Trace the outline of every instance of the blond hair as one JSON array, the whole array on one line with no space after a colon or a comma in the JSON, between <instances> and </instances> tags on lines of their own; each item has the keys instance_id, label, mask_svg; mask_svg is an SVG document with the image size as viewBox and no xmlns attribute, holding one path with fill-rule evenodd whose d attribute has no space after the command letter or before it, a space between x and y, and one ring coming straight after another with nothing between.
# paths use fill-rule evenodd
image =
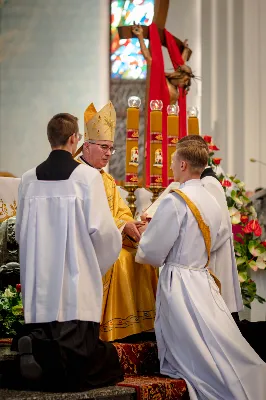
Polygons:
<instances>
[{"instance_id":1,"label":"blond hair","mask_svg":"<svg viewBox=\"0 0 266 400\"><path fill-rule=\"evenodd\" d=\"M179 143L190 142L191 144L191 141L196 141L197 144L206 148L206 149L209 154L209 150L208 145L203 138L199 135L188 135L179 140Z\"/></svg>"},{"instance_id":2,"label":"blond hair","mask_svg":"<svg viewBox=\"0 0 266 400\"><path fill-rule=\"evenodd\" d=\"M180 140L177 144L176 149L176 154L179 159L188 162L191 172L201 174L205 168L208 162L208 152L205 146L199 144L198 140L183 140L185 141Z\"/></svg>"}]
</instances>

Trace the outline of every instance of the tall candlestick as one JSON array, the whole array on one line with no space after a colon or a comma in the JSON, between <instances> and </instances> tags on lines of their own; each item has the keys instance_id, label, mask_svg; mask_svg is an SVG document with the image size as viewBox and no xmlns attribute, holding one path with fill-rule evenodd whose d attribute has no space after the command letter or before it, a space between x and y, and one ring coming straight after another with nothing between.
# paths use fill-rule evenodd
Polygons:
<instances>
[{"instance_id":1,"label":"tall candlestick","mask_svg":"<svg viewBox=\"0 0 266 400\"><path fill-rule=\"evenodd\" d=\"M167 117L167 129L168 151L168 161L167 159L168 167L168 185L174 181L173 171L172 171L171 167L172 161L172 157L176 149L176 144L178 140L179 132L179 115L178 117L179 108L178 106L173 104L168 106L167 109L168 116Z\"/></svg>"},{"instance_id":2,"label":"tall candlestick","mask_svg":"<svg viewBox=\"0 0 266 400\"><path fill-rule=\"evenodd\" d=\"M162 145L162 139L163 141L162 132L162 112L163 104L161 100L152 100L150 104L151 109L150 116L150 187L162 187L162 174L163 162L166 162L166 160L163 160Z\"/></svg>"},{"instance_id":3,"label":"tall candlestick","mask_svg":"<svg viewBox=\"0 0 266 400\"><path fill-rule=\"evenodd\" d=\"M138 186L138 176L139 154L138 149L139 127L139 117L141 101L139 97L132 96L128 99L127 120L127 125L126 148L126 157L125 180L125 185L129 185Z\"/></svg>"},{"instance_id":4,"label":"tall candlestick","mask_svg":"<svg viewBox=\"0 0 266 400\"><path fill-rule=\"evenodd\" d=\"M199 128L198 113L198 109L195 107L190 107L188 111L188 135L195 135L195 134L199 135Z\"/></svg>"}]
</instances>

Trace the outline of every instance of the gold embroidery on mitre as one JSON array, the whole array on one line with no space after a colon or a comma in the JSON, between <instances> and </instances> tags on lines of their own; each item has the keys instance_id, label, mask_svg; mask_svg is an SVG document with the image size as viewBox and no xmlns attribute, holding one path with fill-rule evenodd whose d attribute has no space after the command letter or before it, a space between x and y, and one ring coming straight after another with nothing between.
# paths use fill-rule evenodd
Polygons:
<instances>
[{"instance_id":1,"label":"gold embroidery on mitre","mask_svg":"<svg viewBox=\"0 0 266 400\"><path fill-rule=\"evenodd\" d=\"M84 115L84 119L86 127L85 131L88 133L85 137L85 140L105 140L114 141L115 130L116 124L116 113L112 103L109 102L98 112L95 111L93 117L90 108L90 119Z\"/></svg>"}]
</instances>

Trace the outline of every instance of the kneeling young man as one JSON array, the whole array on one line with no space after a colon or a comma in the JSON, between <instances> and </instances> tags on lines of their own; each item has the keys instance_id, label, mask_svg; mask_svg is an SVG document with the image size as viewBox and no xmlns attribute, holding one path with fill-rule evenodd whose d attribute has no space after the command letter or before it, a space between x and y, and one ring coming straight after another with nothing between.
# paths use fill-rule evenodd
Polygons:
<instances>
[{"instance_id":1,"label":"kneeling young man","mask_svg":"<svg viewBox=\"0 0 266 400\"><path fill-rule=\"evenodd\" d=\"M99 340L99 333L103 295L102 278L117 258L122 246L121 235L114 222L109 209L100 172L95 169L77 162L72 157L81 138L78 127L77 118L69 114L58 114L52 118L48 125L47 134L52 150L47 160L22 176L19 192L16 226L16 238L20 247L20 271L25 323L21 333L14 341L14 347L20 352L20 366L22 376L30 381L35 380L50 388L64 390L68 390L96 387L115 383L121 379L122 375L116 351L113 345Z\"/></svg>"},{"instance_id":2,"label":"kneeling young man","mask_svg":"<svg viewBox=\"0 0 266 400\"><path fill-rule=\"evenodd\" d=\"M203 186L200 177L207 164L208 154L206 149L194 142L177 143L177 149L173 159L173 168L175 180L181 183L180 189L169 194L162 202L141 238L136 258L139 263L149 263L155 266L165 265L160 275L157 294L155 330L157 339L161 373L176 378L186 379L191 399L209 400L214 399L241 400L266 399L266 365L242 337L208 269L211 251L218 249L232 235L227 226L221 226L221 210L217 202Z\"/></svg>"}]
</instances>

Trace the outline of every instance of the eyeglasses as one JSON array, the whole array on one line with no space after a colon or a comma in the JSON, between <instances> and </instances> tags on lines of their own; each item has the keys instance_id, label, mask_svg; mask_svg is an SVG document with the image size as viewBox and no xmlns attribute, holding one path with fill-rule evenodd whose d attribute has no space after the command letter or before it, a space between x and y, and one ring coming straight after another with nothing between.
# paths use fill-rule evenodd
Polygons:
<instances>
[{"instance_id":1,"label":"eyeglasses","mask_svg":"<svg viewBox=\"0 0 266 400\"><path fill-rule=\"evenodd\" d=\"M91 141L88 143L94 144L100 147L104 153L107 153L108 151L109 150L111 154L111 155L115 154L116 150L115 151L114 147L109 147L108 145L104 144L99 144Z\"/></svg>"},{"instance_id":2,"label":"eyeglasses","mask_svg":"<svg viewBox=\"0 0 266 400\"><path fill-rule=\"evenodd\" d=\"M78 139L79 142L82 138L83 136L83 134L77 133L73 133L69 135L68 140L71 136L75 135Z\"/></svg>"},{"instance_id":3,"label":"eyeglasses","mask_svg":"<svg viewBox=\"0 0 266 400\"><path fill-rule=\"evenodd\" d=\"M78 136L78 141L80 141L82 139L83 135L84 134L78 133L76 133L77 138Z\"/></svg>"}]
</instances>

